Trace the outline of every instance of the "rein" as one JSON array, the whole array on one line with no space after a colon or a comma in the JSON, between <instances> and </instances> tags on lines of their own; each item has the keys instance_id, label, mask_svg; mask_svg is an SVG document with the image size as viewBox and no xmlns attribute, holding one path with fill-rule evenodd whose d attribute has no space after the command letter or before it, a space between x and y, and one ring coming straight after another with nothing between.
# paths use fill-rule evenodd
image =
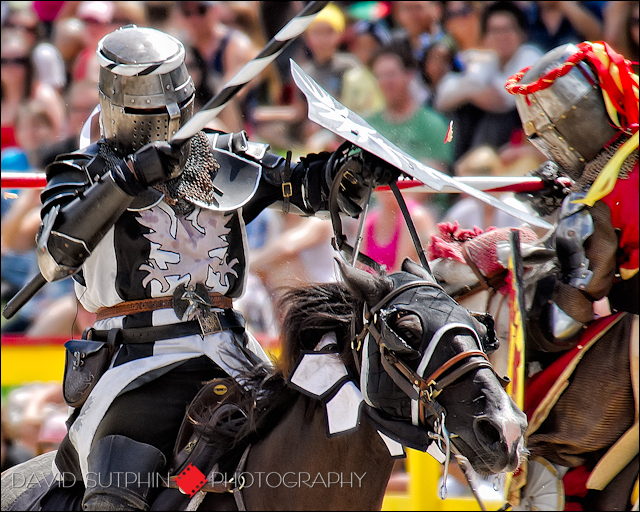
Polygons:
<instances>
[{"instance_id":1,"label":"rein","mask_svg":"<svg viewBox=\"0 0 640 512\"><path fill-rule=\"evenodd\" d=\"M474 273L478 279L478 283L472 286L466 286L450 294L451 297L458 302L468 298L484 290L491 290L492 294L496 293L496 288L505 282L508 273L508 269L501 269L486 277L482 274L470 255L466 247L467 241L461 245L461 252L465 261ZM490 295L488 302L492 299Z\"/></svg>"},{"instance_id":2,"label":"rein","mask_svg":"<svg viewBox=\"0 0 640 512\"><path fill-rule=\"evenodd\" d=\"M329 196L329 209L334 235L332 242L333 247L339 252L344 252L353 266L357 260L380 273L382 269L379 263L359 251L365 219L367 214L372 190L372 182L369 187L366 203L362 212L355 244L355 248L347 243L347 238L342 229L342 224L339 213L338 194L342 185L342 179L346 178L355 183L350 171L345 163L337 172L332 183ZM393 193L404 218L421 265L431 274L430 267L416 229L405 201L395 181L392 181L389 186ZM348 140L337 150L331 156L326 165L330 166L336 165L336 154L349 151L353 146Z\"/></svg>"},{"instance_id":3,"label":"rein","mask_svg":"<svg viewBox=\"0 0 640 512\"><path fill-rule=\"evenodd\" d=\"M364 325L359 334L352 339L351 346L357 368L360 368L359 352L366 334L370 334L380 347L383 367L399 388L411 399L418 402L419 422L425 425L428 416L440 417L445 411L435 400L444 389L464 375L479 368L493 368L486 355L482 350L467 350L456 355L445 362L427 378L423 378L397 357L396 353L417 352L396 335L390 348L389 342L384 340L380 332L383 328L379 329L376 325L383 315L379 314L389 302L407 290L418 287L427 286L444 291L440 285L429 281L417 280L405 284L391 291L373 307L368 310L365 303ZM444 332L457 329L470 331L477 337L471 327L461 324L453 324L438 336L434 335L426 351L428 358L424 356L420 366L426 367L437 343L441 340ZM455 365L465 360L466 362L454 370L449 372ZM466 360L474 356L481 356L481 360ZM388 327L385 331L394 332Z\"/></svg>"}]
</instances>

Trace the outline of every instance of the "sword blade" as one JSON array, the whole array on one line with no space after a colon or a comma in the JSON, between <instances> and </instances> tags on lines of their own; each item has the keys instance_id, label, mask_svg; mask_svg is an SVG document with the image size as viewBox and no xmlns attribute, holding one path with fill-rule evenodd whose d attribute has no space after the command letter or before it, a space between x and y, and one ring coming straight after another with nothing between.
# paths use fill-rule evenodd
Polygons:
<instances>
[{"instance_id":1,"label":"sword blade","mask_svg":"<svg viewBox=\"0 0 640 512\"><path fill-rule=\"evenodd\" d=\"M382 159L408 175L418 180L434 190L442 191L446 185L468 194L494 207L504 211L523 222L545 229L553 229L549 223L537 217L506 204L501 200L425 165L400 149L376 131L362 118L342 105L319 85L291 59L291 71L295 83L307 98L308 106L308 116L310 120Z\"/></svg>"}]
</instances>

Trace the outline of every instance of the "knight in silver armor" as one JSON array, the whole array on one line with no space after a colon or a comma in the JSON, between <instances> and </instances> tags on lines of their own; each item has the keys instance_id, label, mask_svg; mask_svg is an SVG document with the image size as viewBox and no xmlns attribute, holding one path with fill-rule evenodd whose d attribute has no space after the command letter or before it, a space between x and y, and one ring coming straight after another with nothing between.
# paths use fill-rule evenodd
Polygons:
<instances>
[{"instance_id":1,"label":"knight in silver armor","mask_svg":"<svg viewBox=\"0 0 640 512\"><path fill-rule=\"evenodd\" d=\"M126 26L107 35L98 44L101 140L73 153L59 156L47 169L47 185L42 193L42 222L37 241L39 268L48 282L73 276L78 298L88 311L97 312L97 322L85 335L86 343L110 348L107 370L90 380L87 394L73 393L72 379L89 363L88 359L65 372L64 397L74 407L69 430L55 461L61 474L73 474L79 482L90 474L100 475L99 485L87 486L83 501L84 510L147 510L156 491L143 481L119 487L109 475L118 472L143 475L166 470L185 409L206 380L238 373L258 363L268 364L268 358L253 336L244 330L243 316L232 308L232 300L243 293L246 279L245 226L267 207L280 201L293 213L312 215L326 207L332 178L349 157L357 159L358 165L349 165L353 175L371 168L369 176L377 187L398 176L367 154L310 154L294 164L268 151L268 146L249 142L245 133L227 134L205 129L180 146L170 144L171 137L193 115L194 86L185 65L183 45L173 37L153 29ZM353 216L369 184L353 179L340 191ZM78 350L67 359L91 357L94 352Z\"/></svg>"},{"instance_id":2,"label":"knight in silver armor","mask_svg":"<svg viewBox=\"0 0 640 512\"><path fill-rule=\"evenodd\" d=\"M577 46L568 43L549 52L530 68L515 75L507 83L507 90L516 96L516 104L528 140L550 159L537 174L550 185L540 194L530 194L528 198L540 214L548 215L555 208L559 207L558 224L552 239L560 265L559 276L553 284L540 283L529 327L543 331L545 342L540 348L544 351L565 350L574 345L582 328L594 318L593 302L608 296L612 309L638 313L638 278L637 274L638 248L637 220L638 210L638 190L637 97L635 101L635 129L632 112L624 109L624 97L633 91L611 90L613 62L623 62L614 73L624 74L637 83L637 75L632 74L630 65L603 43L583 43ZM620 149L626 150L610 188L596 195L601 186L594 183L603 169ZM559 175L569 176L574 182L570 190L562 190L554 179ZM635 132L635 150L629 147Z\"/></svg>"}]
</instances>

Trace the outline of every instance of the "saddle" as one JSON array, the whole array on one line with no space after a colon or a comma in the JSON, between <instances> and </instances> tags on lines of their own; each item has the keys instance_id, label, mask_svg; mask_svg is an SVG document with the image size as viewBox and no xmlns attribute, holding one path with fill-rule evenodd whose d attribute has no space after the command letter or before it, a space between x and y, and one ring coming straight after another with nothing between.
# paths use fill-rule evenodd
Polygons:
<instances>
[{"instance_id":1,"label":"saddle","mask_svg":"<svg viewBox=\"0 0 640 512\"><path fill-rule=\"evenodd\" d=\"M224 465L236 467L242 453L247 446L237 446L234 439L247 420L247 414L237 405L243 397L243 390L234 379L228 377L215 379L207 383L194 398L188 408L179 431L174 448L167 487L161 491L154 501L151 510L184 510L191 499L180 486L181 474L192 465L209 478L214 471L218 472L224 458ZM235 484L232 480L215 478L207 482L198 490L221 493L234 491Z\"/></svg>"}]
</instances>

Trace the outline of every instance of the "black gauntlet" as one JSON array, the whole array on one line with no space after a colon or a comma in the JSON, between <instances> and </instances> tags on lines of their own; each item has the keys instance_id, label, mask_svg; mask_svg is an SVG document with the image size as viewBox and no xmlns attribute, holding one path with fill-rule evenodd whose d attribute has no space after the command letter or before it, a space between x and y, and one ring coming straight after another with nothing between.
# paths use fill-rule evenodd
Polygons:
<instances>
[{"instance_id":1,"label":"black gauntlet","mask_svg":"<svg viewBox=\"0 0 640 512\"><path fill-rule=\"evenodd\" d=\"M179 176L184 168L189 154L190 145L188 141L180 145L172 145L163 141L156 141L146 145L131 155L127 156L120 165L116 166L113 174L116 182L127 194L135 196L141 194L149 186L164 182Z\"/></svg>"},{"instance_id":2,"label":"black gauntlet","mask_svg":"<svg viewBox=\"0 0 640 512\"><path fill-rule=\"evenodd\" d=\"M356 218L362 211L362 207L366 199L370 182L374 191L377 186L384 186L398 179L400 171L376 156L363 150L351 151L354 147L349 144L345 152L338 149L335 154L335 163L330 159L325 169L325 175L328 182L332 182L339 173L342 177L338 197L338 204L341 210L350 216Z\"/></svg>"},{"instance_id":3,"label":"black gauntlet","mask_svg":"<svg viewBox=\"0 0 640 512\"><path fill-rule=\"evenodd\" d=\"M527 175L541 178L544 184L543 189L535 192L519 193L515 195L518 199L528 201L536 212L541 216L547 216L551 214L560 207L564 199L570 190L557 180L561 174L561 168L555 163L551 161L546 161L537 169L531 172Z\"/></svg>"}]
</instances>

